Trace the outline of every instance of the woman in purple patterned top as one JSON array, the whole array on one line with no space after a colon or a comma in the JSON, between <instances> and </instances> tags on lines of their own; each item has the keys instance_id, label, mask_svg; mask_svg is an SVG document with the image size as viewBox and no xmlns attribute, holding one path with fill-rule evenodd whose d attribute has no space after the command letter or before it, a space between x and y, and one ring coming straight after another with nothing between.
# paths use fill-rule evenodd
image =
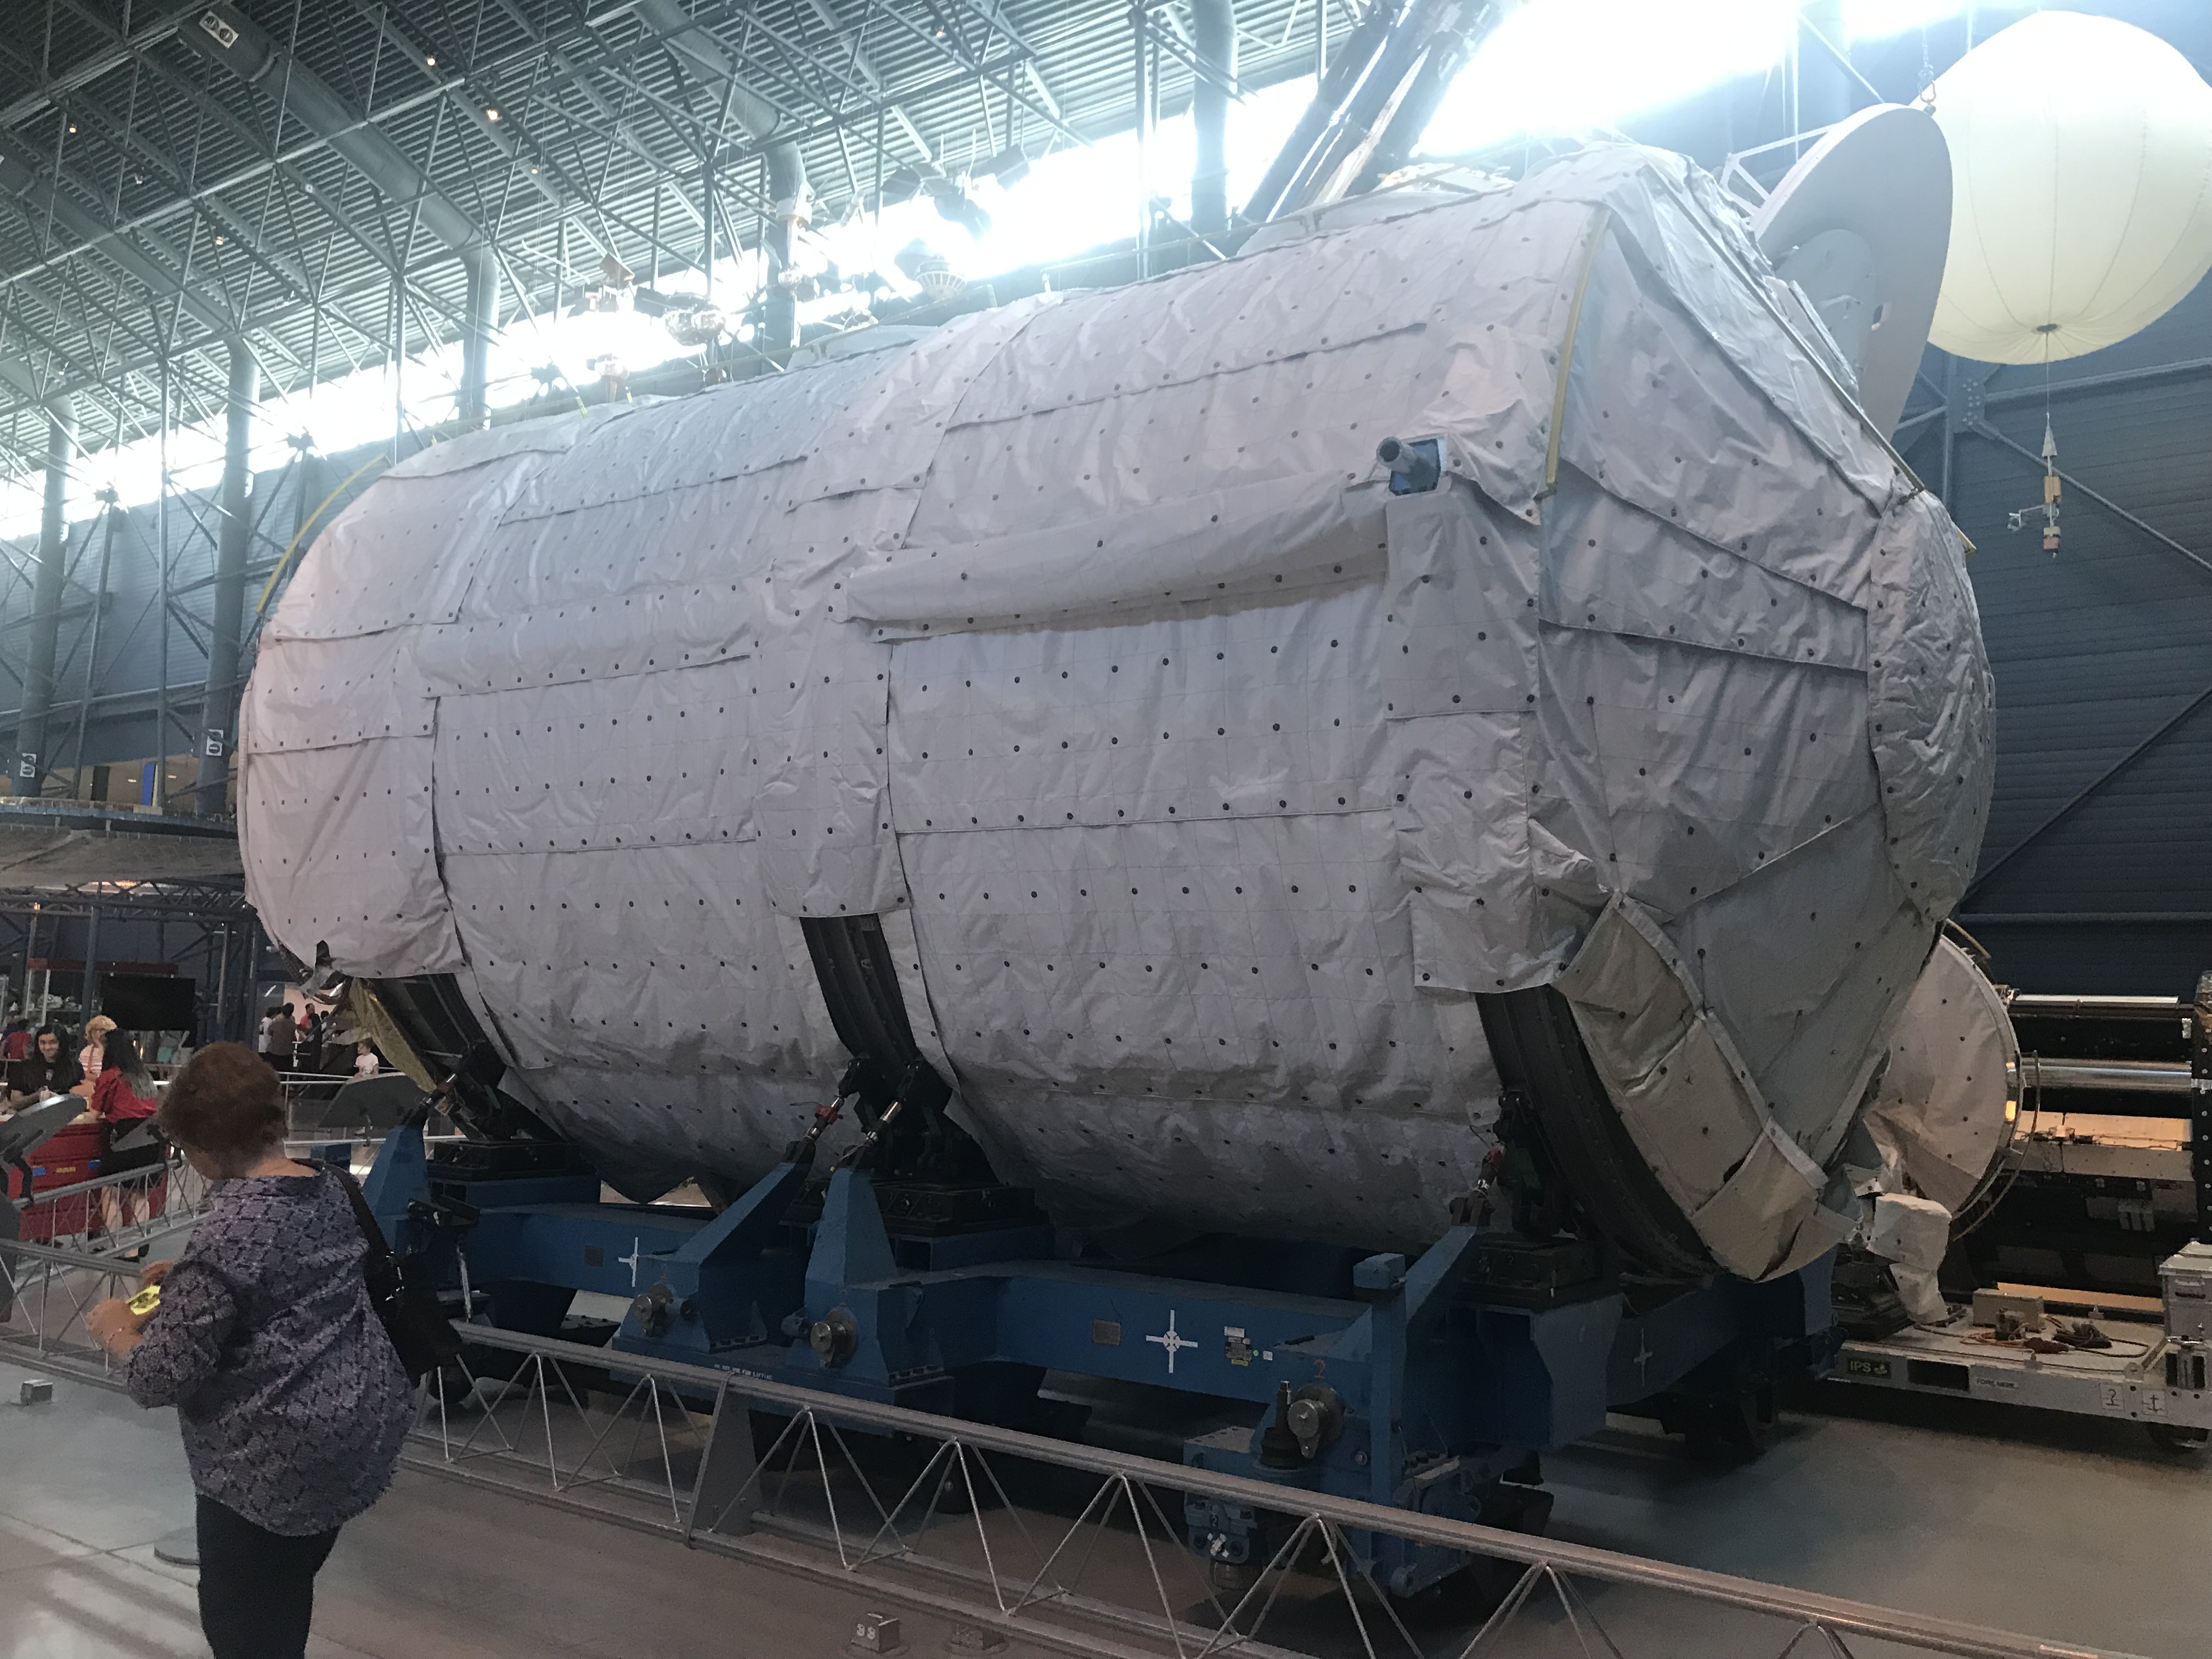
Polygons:
<instances>
[{"instance_id":1,"label":"woman in purple patterned top","mask_svg":"<svg viewBox=\"0 0 2212 1659\"><path fill-rule=\"evenodd\" d=\"M336 1175L291 1162L283 1150L287 1116L276 1073L242 1044L216 1043L199 1050L171 1083L157 1121L197 1170L214 1182L211 1209L176 1262L149 1264L143 1278L163 1287L159 1308L139 1317L119 1298L100 1303L88 1314L87 1327L118 1362L128 1390L143 1407L176 1406L198 1496L201 1620L216 1659L295 1659L306 1650L314 1579L344 1522L368 1509L389 1486L412 1414L410 1389L366 1291L363 1241L347 1194Z\"/></svg>"}]
</instances>

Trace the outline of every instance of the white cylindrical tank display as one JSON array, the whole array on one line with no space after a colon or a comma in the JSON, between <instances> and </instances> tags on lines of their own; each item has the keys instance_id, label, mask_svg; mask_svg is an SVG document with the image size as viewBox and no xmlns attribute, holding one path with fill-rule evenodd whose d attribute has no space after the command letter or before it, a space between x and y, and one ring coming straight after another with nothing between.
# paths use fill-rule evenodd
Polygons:
<instances>
[{"instance_id":1,"label":"white cylindrical tank display","mask_svg":"<svg viewBox=\"0 0 2212 1659\"><path fill-rule=\"evenodd\" d=\"M1063 1226L1162 1238L1205 1231L1418 1249L1479 1181L1499 1103L1482 1000L1542 991L1619 1139L1713 1264L1756 1278L1810 1258L1850 1224L1821 1194L1901 1005L1975 860L1991 779L1991 694L1957 532L1812 350L1736 214L1678 156L1613 145L1472 192L1389 194L1267 228L1240 257L1114 290L1043 295L685 400L619 406L451 440L394 466L316 543L269 624L246 705L240 817L252 901L289 951L371 978L452 974L535 1108L638 1193L703 1171L742 1179L770 1165L844 1067L801 920L878 916L916 1042L957 1091L955 1115ZM1437 462L1395 477L1375 459L1389 436Z\"/></svg>"},{"instance_id":2,"label":"white cylindrical tank display","mask_svg":"<svg viewBox=\"0 0 2212 1659\"><path fill-rule=\"evenodd\" d=\"M2212 90L2176 48L2146 31L2112 18L2043 10L2011 24L1974 49L1935 82L1929 95L1952 156L1953 216L1949 254L1929 337L1944 350L1983 362L2027 364L2069 358L2118 342L2158 319L2212 270Z\"/></svg>"}]
</instances>

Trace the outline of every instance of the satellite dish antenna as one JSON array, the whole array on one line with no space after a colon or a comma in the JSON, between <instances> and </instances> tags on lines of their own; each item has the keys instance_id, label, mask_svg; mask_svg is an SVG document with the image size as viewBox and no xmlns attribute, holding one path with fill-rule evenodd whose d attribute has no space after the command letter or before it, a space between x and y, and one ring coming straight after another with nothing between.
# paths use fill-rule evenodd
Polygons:
<instances>
[{"instance_id":1,"label":"satellite dish antenna","mask_svg":"<svg viewBox=\"0 0 2212 1659\"><path fill-rule=\"evenodd\" d=\"M1890 434L1900 416L1928 340L1945 269L1952 218L1952 173L1948 145L1933 117L1917 107L1885 104L1866 109L1829 128L1753 213L1752 231L1779 275L1801 289L1856 374L1861 406L1880 433Z\"/></svg>"}]
</instances>

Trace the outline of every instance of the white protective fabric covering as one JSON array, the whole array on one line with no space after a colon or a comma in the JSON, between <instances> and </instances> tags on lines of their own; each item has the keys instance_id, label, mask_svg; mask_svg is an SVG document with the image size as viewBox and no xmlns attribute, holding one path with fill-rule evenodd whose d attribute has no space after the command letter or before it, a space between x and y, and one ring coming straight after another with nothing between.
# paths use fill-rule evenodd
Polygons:
<instances>
[{"instance_id":1,"label":"white protective fabric covering","mask_svg":"<svg viewBox=\"0 0 2212 1659\"><path fill-rule=\"evenodd\" d=\"M1892 1262L1891 1273L1905 1310L1917 1324L1940 1325L1949 1320L1949 1310L1938 1285L1938 1272L1948 1248L1952 1212L1932 1199L1905 1194L1882 1193L1874 1196L1863 1237L1868 1252Z\"/></svg>"},{"instance_id":2,"label":"white protective fabric covering","mask_svg":"<svg viewBox=\"0 0 2212 1659\"><path fill-rule=\"evenodd\" d=\"M1827 1178L1762 1100L1750 1068L1719 1022L1697 1004L1691 972L1650 914L1632 900L1618 898L1607 908L1558 982L1571 1005L1589 1053L1639 1152L1723 1267L1744 1278L1760 1279L1806 1264L1847 1237L1856 1219L1820 1206Z\"/></svg>"},{"instance_id":3,"label":"white protective fabric covering","mask_svg":"<svg viewBox=\"0 0 2212 1659\"><path fill-rule=\"evenodd\" d=\"M1889 1060L1875 1101L1865 1115L1865 1127L1882 1159L1884 1187L1917 1192L1957 1215L1984 1183L2010 1139L2017 1104L2019 1048L2008 1014L1995 988L1958 945L1947 939L1938 942L1889 1040Z\"/></svg>"},{"instance_id":4,"label":"white protective fabric covering","mask_svg":"<svg viewBox=\"0 0 2212 1659\"><path fill-rule=\"evenodd\" d=\"M245 842L252 898L287 947L374 976L469 969L489 1021L547 1113L646 1187L697 1170L757 1174L842 1068L795 918L882 914L910 1008L997 1166L1073 1227L1215 1230L1419 1249L1478 1176L1498 1090L1474 994L1565 982L1664 994L1677 1038L1729 1060L1668 1090L1665 1114L1740 1130L1729 1167L1696 1168L1650 1141L1720 1261L1754 1276L1801 1260L1828 1227L1808 1197L1847 1133L1893 1015L1971 866L1990 781L1990 686L1956 534L1784 320L1741 224L1680 157L1613 145L1486 193L1363 204L1281 228L1241 258L1114 291L1050 295L960 319L915 342L686 398L453 441L386 475L312 550L257 668L243 744ZM1392 497L1372 453L1389 434L1438 440L1447 476L1433 493ZM1643 1110L1634 1054L1592 1041L1623 1113Z\"/></svg>"}]
</instances>

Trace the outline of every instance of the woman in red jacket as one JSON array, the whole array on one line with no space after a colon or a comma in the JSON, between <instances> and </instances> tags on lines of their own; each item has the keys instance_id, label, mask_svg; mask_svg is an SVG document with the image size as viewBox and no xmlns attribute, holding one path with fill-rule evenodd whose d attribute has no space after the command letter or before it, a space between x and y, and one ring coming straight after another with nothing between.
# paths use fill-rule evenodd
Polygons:
<instances>
[{"instance_id":1,"label":"woman in red jacket","mask_svg":"<svg viewBox=\"0 0 2212 1659\"><path fill-rule=\"evenodd\" d=\"M155 1087L129 1033L116 1029L105 1036L101 1069L94 1083L89 1110L78 1121L103 1121L106 1126L106 1148L99 1165L104 1176L158 1165L166 1160L166 1146L151 1131L151 1121L159 1105ZM106 1188L103 1206L108 1231L116 1232L130 1219L150 1219L151 1179L143 1184L134 1182ZM136 1143L118 1148L118 1144L128 1139Z\"/></svg>"}]
</instances>

